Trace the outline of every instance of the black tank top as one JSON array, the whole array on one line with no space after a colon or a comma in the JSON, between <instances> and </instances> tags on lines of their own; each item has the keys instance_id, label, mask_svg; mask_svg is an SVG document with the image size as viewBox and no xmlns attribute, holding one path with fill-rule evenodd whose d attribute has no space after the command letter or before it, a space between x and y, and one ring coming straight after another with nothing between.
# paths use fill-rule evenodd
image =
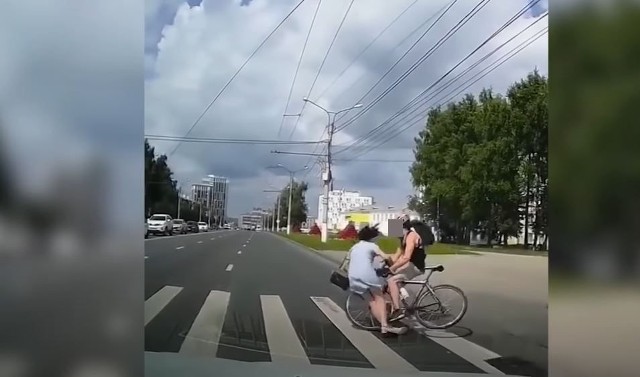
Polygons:
<instances>
[{"instance_id":1,"label":"black tank top","mask_svg":"<svg viewBox=\"0 0 640 377\"><path fill-rule=\"evenodd\" d=\"M425 265L426 253L421 241L418 247L414 246L414 249L410 259L410 262L414 264L419 270L425 270ZM406 237L402 237L402 249L404 250L406 246Z\"/></svg>"}]
</instances>

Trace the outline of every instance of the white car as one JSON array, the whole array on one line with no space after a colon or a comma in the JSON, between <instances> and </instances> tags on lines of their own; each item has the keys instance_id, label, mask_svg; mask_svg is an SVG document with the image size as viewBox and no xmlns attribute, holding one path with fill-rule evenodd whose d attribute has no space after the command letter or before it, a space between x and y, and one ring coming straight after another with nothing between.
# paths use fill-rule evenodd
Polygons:
<instances>
[{"instance_id":1,"label":"white car","mask_svg":"<svg viewBox=\"0 0 640 377\"><path fill-rule=\"evenodd\" d=\"M154 234L173 235L173 220L171 216L167 214L154 214L147 221L149 233Z\"/></svg>"},{"instance_id":2,"label":"white car","mask_svg":"<svg viewBox=\"0 0 640 377\"><path fill-rule=\"evenodd\" d=\"M198 222L198 227L199 231L203 232L207 232L208 231L208 227L207 223L203 222Z\"/></svg>"}]
</instances>

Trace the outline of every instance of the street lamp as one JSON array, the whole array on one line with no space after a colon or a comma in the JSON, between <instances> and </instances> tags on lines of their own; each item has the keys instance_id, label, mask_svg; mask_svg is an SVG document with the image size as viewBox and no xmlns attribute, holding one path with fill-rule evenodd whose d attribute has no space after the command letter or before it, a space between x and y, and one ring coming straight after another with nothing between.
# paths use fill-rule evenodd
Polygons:
<instances>
[{"instance_id":1,"label":"street lamp","mask_svg":"<svg viewBox=\"0 0 640 377\"><path fill-rule=\"evenodd\" d=\"M287 235L289 235L291 231L291 215L292 199L292 195L293 181L295 173L297 173L308 169L308 166L305 166L301 169L295 170L291 170L280 163L270 168L281 168L285 170L289 173L290 177L289 190L288 209L287 222Z\"/></svg>"},{"instance_id":2,"label":"street lamp","mask_svg":"<svg viewBox=\"0 0 640 377\"><path fill-rule=\"evenodd\" d=\"M326 170L323 174L324 190L324 195L322 204L323 210L323 214L321 234L321 242L327 242L328 236L328 210L329 190L332 179L331 172L331 146L333 135L335 132L335 119L338 114L357 108L361 108L364 104L359 103L347 108L334 112L328 110L306 97L302 100L309 103L310 103L322 110L327 114L328 120L328 134L326 162Z\"/></svg>"}]
</instances>

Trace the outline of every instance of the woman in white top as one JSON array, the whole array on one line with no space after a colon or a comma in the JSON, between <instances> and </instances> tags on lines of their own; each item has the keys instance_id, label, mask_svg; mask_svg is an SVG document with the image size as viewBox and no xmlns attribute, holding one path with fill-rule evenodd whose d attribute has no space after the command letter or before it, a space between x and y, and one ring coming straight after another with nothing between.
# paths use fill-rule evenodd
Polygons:
<instances>
[{"instance_id":1,"label":"woman in white top","mask_svg":"<svg viewBox=\"0 0 640 377\"><path fill-rule=\"evenodd\" d=\"M385 255L376 244L375 240L379 235L379 230L366 226L358 232L359 241L351 248L348 272L350 290L368 299L371 312L381 325L381 333L403 334L407 331L407 327L399 328L389 325L387 320L388 316L385 300L383 295L387 282L377 271L383 267L382 261L377 261L376 256L386 260Z\"/></svg>"}]
</instances>

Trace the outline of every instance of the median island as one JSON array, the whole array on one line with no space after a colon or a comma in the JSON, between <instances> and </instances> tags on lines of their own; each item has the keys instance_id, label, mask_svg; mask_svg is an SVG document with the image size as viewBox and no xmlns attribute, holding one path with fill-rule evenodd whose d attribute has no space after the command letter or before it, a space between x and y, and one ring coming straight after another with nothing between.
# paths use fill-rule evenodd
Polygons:
<instances>
[{"instance_id":1,"label":"median island","mask_svg":"<svg viewBox=\"0 0 640 377\"><path fill-rule=\"evenodd\" d=\"M316 250L331 251L347 251L358 241L350 239L340 239L330 236L326 243L322 242L320 236L300 233L291 233L289 236L284 233L277 233L280 235L302 245ZM427 253L443 255L450 254L462 254L473 255L474 253L460 248L455 245L438 243L429 246ZM384 252L388 254L393 254L399 245L399 239L394 237L381 237L377 243Z\"/></svg>"}]
</instances>

